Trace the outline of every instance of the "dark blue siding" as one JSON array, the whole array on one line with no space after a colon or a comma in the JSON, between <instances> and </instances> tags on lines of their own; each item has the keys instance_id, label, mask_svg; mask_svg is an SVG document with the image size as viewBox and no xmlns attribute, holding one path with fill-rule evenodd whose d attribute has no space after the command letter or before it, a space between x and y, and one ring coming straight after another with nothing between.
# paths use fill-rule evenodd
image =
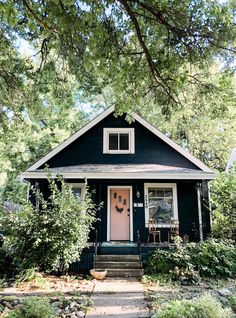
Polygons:
<instances>
[{"instance_id":1,"label":"dark blue siding","mask_svg":"<svg viewBox=\"0 0 236 318\"><path fill-rule=\"evenodd\" d=\"M153 163L165 165L195 169L200 170L195 165L147 129L138 122L134 122L130 124L126 122L124 116L118 117L116 118L111 114L83 135L52 158L46 163L51 167L58 167L85 164L119 164L131 163L135 164L148 163ZM113 127L130 127L135 128L135 154L103 154L103 128L110 128Z\"/></svg>"},{"instance_id":2,"label":"dark blue siding","mask_svg":"<svg viewBox=\"0 0 236 318\"><path fill-rule=\"evenodd\" d=\"M199 228L198 215L197 197L196 188L196 181L191 181L162 180L161 183L164 182L177 183L177 190L178 210L180 226L180 236L187 234L190 238L191 241L198 240L198 226ZM89 182L90 189L96 189L96 202L103 202L103 206L99 211L97 216L101 219L94 226L98 229L99 237L99 241L107 241L107 186L126 185L132 186L133 190L133 203L136 202L143 203L144 206L144 180L121 180L113 182L109 180L103 180L101 181L93 181ZM141 235L141 242L147 242L148 230L145 226L145 211L143 207L133 207L133 225L134 241L137 241L137 230L139 230ZM162 241L168 241L168 229L161 229ZM204 234L205 237L210 231L208 219L205 223L207 228ZM158 183L158 180L145 180L145 183ZM141 194L139 199L136 198L136 193L138 189ZM94 241L94 230L90 236L90 240ZM197 230L197 233L193 231L195 225Z\"/></svg>"},{"instance_id":3,"label":"dark blue siding","mask_svg":"<svg viewBox=\"0 0 236 318\"><path fill-rule=\"evenodd\" d=\"M94 225L94 229L91 231L89 240L94 242L95 238L95 229L98 229L99 241L102 242L107 241L107 186L125 185L132 186L133 192L133 203L143 203L143 207L133 207L133 225L134 241L137 242L137 229L140 233L142 243L147 242L148 230L145 226L144 194L144 183L177 183L177 190L178 210L180 226L180 236L187 234L190 238L191 241L195 241L199 239L199 235L198 230L199 226L198 217L198 211L196 187L197 181L163 180L113 180L115 181L107 180L88 180L88 185L92 193L93 201L98 204L102 203L102 207L98 209L96 216L99 220ZM204 199L203 210L203 216L204 238L210 233L210 218L209 209L207 209L207 203ZM47 181L43 180L38 180L40 188L46 198L49 194ZM167 241L168 237L168 229L161 229L162 242ZM141 194L139 199L136 198L137 189ZM73 179L69 182L79 182L79 180ZM194 224L197 231L193 232ZM32 201L34 204L34 197L32 197Z\"/></svg>"}]
</instances>

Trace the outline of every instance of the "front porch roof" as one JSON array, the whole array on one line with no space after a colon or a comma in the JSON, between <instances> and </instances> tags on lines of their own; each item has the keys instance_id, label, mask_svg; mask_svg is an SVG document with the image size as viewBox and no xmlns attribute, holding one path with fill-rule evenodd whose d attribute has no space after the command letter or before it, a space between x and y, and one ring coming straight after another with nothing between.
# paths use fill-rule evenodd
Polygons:
<instances>
[{"instance_id":1,"label":"front porch roof","mask_svg":"<svg viewBox=\"0 0 236 318\"><path fill-rule=\"evenodd\" d=\"M172 179L205 180L211 180L216 177L216 173L193 169L189 169L180 167L163 165L155 164L85 164L81 165L77 165L73 166L49 168L48 170L53 178L58 175L62 175L65 179L167 179L174 180ZM31 171L26 171L21 174L21 179L42 179L47 178L48 172L43 169L39 169Z\"/></svg>"}]
</instances>

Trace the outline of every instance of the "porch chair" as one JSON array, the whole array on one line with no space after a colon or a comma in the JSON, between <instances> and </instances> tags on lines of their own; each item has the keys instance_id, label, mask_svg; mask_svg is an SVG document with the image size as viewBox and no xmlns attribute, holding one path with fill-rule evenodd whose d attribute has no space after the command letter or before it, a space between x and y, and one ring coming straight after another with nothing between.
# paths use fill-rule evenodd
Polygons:
<instances>
[{"instance_id":1,"label":"porch chair","mask_svg":"<svg viewBox=\"0 0 236 318\"><path fill-rule=\"evenodd\" d=\"M155 245L156 242L156 236L158 239L158 243L161 243L161 231L159 230L157 230L157 223L155 219L149 219L148 230L148 236L147 243L148 243L150 239L150 235L153 235L153 241Z\"/></svg>"},{"instance_id":2,"label":"porch chair","mask_svg":"<svg viewBox=\"0 0 236 318\"><path fill-rule=\"evenodd\" d=\"M170 224L170 229L168 233L168 243L173 243L173 241L175 237L179 236L179 221L175 219L171 219Z\"/></svg>"}]
</instances>

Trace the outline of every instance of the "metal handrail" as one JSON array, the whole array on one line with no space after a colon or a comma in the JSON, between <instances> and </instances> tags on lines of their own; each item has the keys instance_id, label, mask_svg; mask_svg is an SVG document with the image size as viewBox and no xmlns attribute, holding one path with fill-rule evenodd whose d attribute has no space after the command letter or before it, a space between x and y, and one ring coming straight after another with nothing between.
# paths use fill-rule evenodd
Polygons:
<instances>
[{"instance_id":1,"label":"metal handrail","mask_svg":"<svg viewBox=\"0 0 236 318\"><path fill-rule=\"evenodd\" d=\"M94 268L96 268L97 260L98 245L98 231L96 228L95 233L95 247L94 262Z\"/></svg>"},{"instance_id":2,"label":"metal handrail","mask_svg":"<svg viewBox=\"0 0 236 318\"><path fill-rule=\"evenodd\" d=\"M140 268L142 268L142 257L141 248L141 244L140 233L138 229L137 232L137 247L138 251L139 259Z\"/></svg>"}]
</instances>

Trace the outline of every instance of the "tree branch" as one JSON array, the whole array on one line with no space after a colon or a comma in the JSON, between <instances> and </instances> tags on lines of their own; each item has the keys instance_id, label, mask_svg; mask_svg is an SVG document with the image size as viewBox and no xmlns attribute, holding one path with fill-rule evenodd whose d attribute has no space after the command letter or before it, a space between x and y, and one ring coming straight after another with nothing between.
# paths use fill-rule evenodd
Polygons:
<instances>
[{"instance_id":1,"label":"tree branch","mask_svg":"<svg viewBox=\"0 0 236 318\"><path fill-rule=\"evenodd\" d=\"M37 15L29 5L26 0L22 0L23 3L26 8L26 9L34 18L41 26L49 30L49 31L53 31L53 32L58 34L59 33L56 29L49 26L41 19L37 16Z\"/></svg>"},{"instance_id":2,"label":"tree branch","mask_svg":"<svg viewBox=\"0 0 236 318\"><path fill-rule=\"evenodd\" d=\"M143 39L143 38L139 24L134 13L131 9L126 0L120 0L121 4L123 5L133 24L135 28L138 40L143 50L146 57L147 62L152 75L155 80L164 90L172 101L176 104L180 103L179 102L175 97L172 90L169 86L163 79L160 73L152 59L151 55Z\"/></svg>"}]
</instances>

